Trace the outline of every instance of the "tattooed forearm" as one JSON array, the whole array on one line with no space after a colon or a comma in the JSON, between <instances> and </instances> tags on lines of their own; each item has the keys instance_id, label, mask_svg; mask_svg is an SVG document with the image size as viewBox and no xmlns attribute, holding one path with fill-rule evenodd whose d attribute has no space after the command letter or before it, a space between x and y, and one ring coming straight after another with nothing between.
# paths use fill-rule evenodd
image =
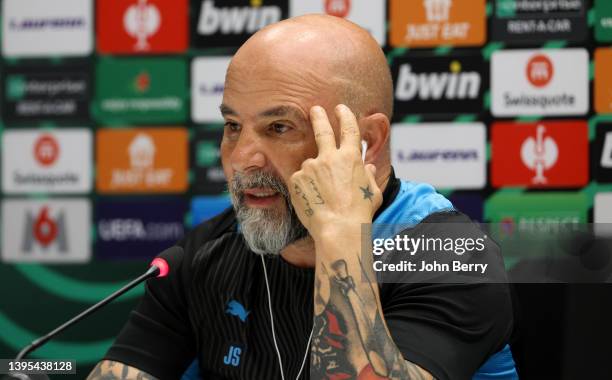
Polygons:
<instances>
[{"instance_id":1,"label":"tattooed forearm","mask_svg":"<svg viewBox=\"0 0 612 380\"><path fill-rule=\"evenodd\" d=\"M105 360L97 364L88 377L87 380L157 380L156 378L136 368L114 361Z\"/></svg>"},{"instance_id":2,"label":"tattooed forearm","mask_svg":"<svg viewBox=\"0 0 612 380\"><path fill-rule=\"evenodd\" d=\"M353 270L364 277L364 281L355 281L345 260L333 261L328 270L325 265L320 264L315 282L315 314L313 343L311 349L311 374L312 378L357 377L365 379L372 378L431 380L432 376L415 364L405 360L389 334L379 307L377 291L374 287L376 283L371 281L361 261L353 266ZM327 294L322 294L322 284L328 284ZM324 308L319 305L323 302L327 302Z\"/></svg>"}]
</instances>

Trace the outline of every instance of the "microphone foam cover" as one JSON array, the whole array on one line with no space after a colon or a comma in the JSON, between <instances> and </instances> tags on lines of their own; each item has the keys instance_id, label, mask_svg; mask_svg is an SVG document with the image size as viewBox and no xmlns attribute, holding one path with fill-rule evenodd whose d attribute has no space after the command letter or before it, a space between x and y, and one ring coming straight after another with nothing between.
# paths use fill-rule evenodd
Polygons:
<instances>
[{"instance_id":1,"label":"microphone foam cover","mask_svg":"<svg viewBox=\"0 0 612 380\"><path fill-rule=\"evenodd\" d=\"M151 266L156 266L159 268L160 272L157 277L163 277L168 276L169 272L178 270L182 262L184 255L184 251L181 247L177 246L173 246L163 251L151 262Z\"/></svg>"}]
</instances>

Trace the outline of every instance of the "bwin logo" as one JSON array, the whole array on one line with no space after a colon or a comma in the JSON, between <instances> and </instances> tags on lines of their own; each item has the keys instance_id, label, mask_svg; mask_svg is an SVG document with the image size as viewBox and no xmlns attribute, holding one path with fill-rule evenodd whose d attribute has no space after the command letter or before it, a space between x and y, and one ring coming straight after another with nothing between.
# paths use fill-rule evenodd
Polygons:
<instances>
[{"instance_id":1,"label":"bwin logo","mask_svg":"<svg viewBox=\"0 0 612 380\"><path fill-rule=\"evenodd\" d=\"M449 100L456 99L476 99L479 95L481 83L481 75L477 72L461 72L461 63L455 60L450 63L450 72L440 73L412 73L410 64L404 64L400 66L395 94L397 99L403 101L408 101L413 99L418 96L419 100L439 100L443 97Z\"/></svg>"},{"instance_id":2,"label":"bwin logo","mask_svg":"<svg viewBox=\"0 0 612 380\"><path fill-rule=\"evenodd\" d=\"M237 317L243 322L246 322L247 317L250 312L246 310L242 304L232 299L229 303L228 301L226 313Z\"/></svg>"},{"instance_id":3,"label":"bwin logo","mask_svg":"<svg viewBox=\"0 0 612 380\"><path fill-rule=\"evenodd\" d=\"M281 20L282 13L280 7L276 6L253 6L216 8L213 0L204 0L201 8L198 26L198 32L203 35L209 35L214 34L220 31L223 34L232 34L253 33L266 26Z\"/></svg>"}]
</instances>

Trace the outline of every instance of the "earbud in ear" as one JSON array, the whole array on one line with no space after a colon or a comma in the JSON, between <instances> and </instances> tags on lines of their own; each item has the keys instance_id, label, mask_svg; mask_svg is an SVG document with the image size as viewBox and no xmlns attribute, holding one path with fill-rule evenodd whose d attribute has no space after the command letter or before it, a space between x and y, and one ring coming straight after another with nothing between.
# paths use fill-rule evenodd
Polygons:
<instances>
[{"instance_id":1,"label":"earbud in ear","mask_svg":"<svg viewBox=\"0 0 612 380\"><path fill-rule=\"evenodd\" d=\"M362 139L361 141L362 153L361 151L362 158L362 162L365 163L365 159L368 146L367 141L366 141Z\"/></svg>"}]
</instances>

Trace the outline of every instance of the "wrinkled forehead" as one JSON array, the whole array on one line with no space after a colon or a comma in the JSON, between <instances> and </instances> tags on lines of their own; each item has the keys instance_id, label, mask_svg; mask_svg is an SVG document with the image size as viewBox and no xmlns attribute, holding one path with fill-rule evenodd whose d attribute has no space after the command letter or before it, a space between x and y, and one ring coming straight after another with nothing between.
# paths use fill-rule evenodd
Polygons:
<instances>
[{"instance_id":1,"label":"wrinkled forehead","mask_svg":"<svg viewBox=\"0 0 612 380\"><path fill-rule=\"evenodd\" d=\"M287 105L300 108L307 115L309 107L323 102L340 102L340 83L335 79L332 71L322 63L316 64L298 60L288 61L281 59L261 59L255 62L243 57L231 61L226 77L223 99L223 104L229 106L238 111L246 110L259 111L277 106Z\"/></svg>"}]
</instances>

